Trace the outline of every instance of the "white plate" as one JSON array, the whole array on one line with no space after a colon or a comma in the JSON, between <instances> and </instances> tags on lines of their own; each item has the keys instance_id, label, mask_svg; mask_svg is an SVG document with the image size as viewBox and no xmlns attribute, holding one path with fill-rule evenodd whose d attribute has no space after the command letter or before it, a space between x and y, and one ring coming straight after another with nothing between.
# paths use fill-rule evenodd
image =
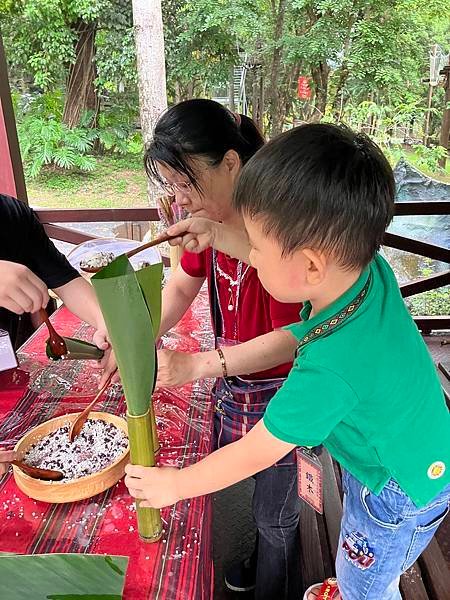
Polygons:
<instances>
[{"instance_id":1,"label":"white plate","mask_svg":"<svg viewBox=\"0 0 450 600\"><path fill-rule=\"evenodd\" d=\"M100 252L112 252L117 257L122 254L139 246L142 242L117 238L98 238L100 239L86 241L72 249L67 256L70 264L82 274L89 275L80 268L80 262L87 259L95 253ZM145 261L151 264L161 263L162 259L160 253L156 248L149 248L132 257L130 261L136 271L140 262Z\"/></svg>"}]
</instances>

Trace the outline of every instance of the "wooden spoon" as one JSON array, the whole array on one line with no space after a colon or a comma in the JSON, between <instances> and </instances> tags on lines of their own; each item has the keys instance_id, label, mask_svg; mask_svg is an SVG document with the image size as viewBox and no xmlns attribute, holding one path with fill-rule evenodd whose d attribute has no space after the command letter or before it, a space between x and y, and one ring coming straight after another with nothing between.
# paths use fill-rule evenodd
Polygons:
<instances>
[{"instance_id":1,"label":"wooden spoon","mask_svg":"<svg viewBox=\"0 0 450 600\"><path fill-rule=\"evenodd\" d=\"M49 319L49 318L45 309L41 308L39 312L41 317L46 324L50 335L49 339L49 343L51 351L55 356L60 357L64 356L67 352L67 347L64 340L55 330Z\"/></svg>"},{"instance_id":2,"label":"wooden spoon","mask_svg":"<svg viewBox=\"0 0 450 600\"><path fill-rule=\"evenodd\" d=\"M54 470L40 468L31 466L26 464L22 461L16 460L12 460L11 463L16 466L29 476L33 478L51 481L59 481L63 479L64 475L62 472Z\"/></svg>"},{"instance_id":3,"label":"wooden spoon","mask_svg":"<svg viewBox=\"0 0 450 600\"><path fill-rule=\"evenodd\" d=\"M129 251L124 254L128 259L135 255L147 249L176 238L183 234L175 236L171 236L167 234L163 234L153 240L141 245L136 248ZM106 267L79 267L84 271L90 273L95 273Z\"/></svg>"},{"instance_id":4,"label":"wooden spoon","mask_svg":"<svg viewBox=\"0 0 450 600\"><path fill-rule=\"evenodd\" d=\"M111 373L107 380L103 386L92 401L77 417L72 423L71 427L69 431L69 438L70 442L73 442L75 438L79 435L93 407L98 400L107 388L108 387L115 372Z\"/></svg>"}]
</instances>

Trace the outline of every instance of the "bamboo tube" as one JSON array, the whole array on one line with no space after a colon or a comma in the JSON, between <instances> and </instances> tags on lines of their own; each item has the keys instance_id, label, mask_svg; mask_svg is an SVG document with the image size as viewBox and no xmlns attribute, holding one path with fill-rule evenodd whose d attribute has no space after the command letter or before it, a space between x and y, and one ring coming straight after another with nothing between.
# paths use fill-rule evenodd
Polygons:
<instances>
[{"instance_id":1,"label":"bamboo tube","mask_svg":"<svg viewBox=\"0 0 450 600\"><path fill-rule=\"evenodd\" d=\"M134 416L127 413L127 419L130 447L130 456L132 464L138 464L144 466L155 466L155 458L151 409L149 409L144 415ZM148 508L139 506L140 501L136 499L136 506L139 536L144 541L150 543L158 541L162 535L162 523L159 509Z\"/></svg>"}]
</instances>

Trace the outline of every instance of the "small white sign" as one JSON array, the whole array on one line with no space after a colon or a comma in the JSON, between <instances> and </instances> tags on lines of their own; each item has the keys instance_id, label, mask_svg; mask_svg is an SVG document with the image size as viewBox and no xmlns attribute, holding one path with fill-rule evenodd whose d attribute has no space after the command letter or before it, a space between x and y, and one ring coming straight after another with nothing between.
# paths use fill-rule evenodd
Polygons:
<instances>
[{"instance_id":1,"label":"small white sign","mask_svg":"<svg viewBox=\"0 0 450 600\"><path fill-rule=\"evenodd\" d=\"M18 365L16 357L11 341L10 337L7 331L0 329L0 371L3 371L17 367Z\"/></svg>"}]
</instances>

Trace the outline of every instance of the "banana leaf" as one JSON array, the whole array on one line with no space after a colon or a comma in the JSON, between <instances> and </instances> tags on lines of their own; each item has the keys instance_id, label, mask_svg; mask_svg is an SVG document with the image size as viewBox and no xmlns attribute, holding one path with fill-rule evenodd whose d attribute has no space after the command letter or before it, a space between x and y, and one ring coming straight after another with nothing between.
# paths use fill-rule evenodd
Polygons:
<instances>
[{"instance_id":1,"label":"banana leaf","mask_svg":"<svg viewBox=\"0 0 450 600\"><path fill-rule=\"evenodd\" d=\"M69 554L19 555L0 554L0 597L10 600L21 600L28 598L35 600L121 600L124 586L128 557L120 556Z\"/></svg>"},{"instance_id":2,"label":"banana leaf","mask_svg":"<svg viewBox=\"0 0 450 600\"><path fill-rule=\"evenodd\" d=\"M127 404L127 416L130 445L131 463L146 466L155 466L155 451L159 448L151 399L156 377L156 357L155 338L159 330L161 315L161 296L162 264L158 263L135 272L127 257L123 255L119 257L92 277L91 281L101 308L115 354ZM147 541L156 541L161 536L162 526L159 510L140 508L137 501L138 530L141 538Z\"/></svg>"}]
</instances>

